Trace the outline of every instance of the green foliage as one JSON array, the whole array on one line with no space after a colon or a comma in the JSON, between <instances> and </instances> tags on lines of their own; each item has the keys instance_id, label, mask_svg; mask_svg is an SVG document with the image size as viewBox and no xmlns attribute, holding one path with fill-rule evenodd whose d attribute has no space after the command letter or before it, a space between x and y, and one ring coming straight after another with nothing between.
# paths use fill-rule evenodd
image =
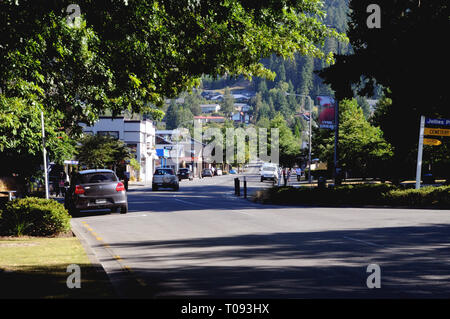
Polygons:
<instances>
[{"instance_id":1,"label":"green foliage","mask_svg":"<svg viewBox=\"0 0 450 319\"><path fill-rule=\"evenodd\" d=\"M322 20L325 14L321 1L266 1L255 3L250 1L234 0L220 2L179 0L103 1L81 0L77 2L82 14L78 26L71 26L66 23L67 14L65 10L71 1L24 0L20 1L1 1L0 6L0 33L6 35L0 39L0 86L8 97L23 96L21 92L13 88L13 84L22 79L37 87L44 93L41 97L42 104L51 111L58 110L65 115L64 126L80 133L78 122L92 124L100 113L110 109L114 116L126 110L135 113L152 113L151 105L162 106L165 97L173 98L199 84L202 74L216 76L231 75L258 76L274 79L274 74L261 63L259 58L273 54L285 57L292 57L297 53L323 59L331 62L334 58L322 49L327 37L346 40L345 36L328 27Z\"/></svg>"},{"instance_id":2,"label":"green foliage","mask_svg":"<svg viewBox=\"0 0 450 319\"><path fill-rule=\"evenodd\" d=\"M358 86L358 95L371 96L374 92L374 84L383 85L385 97L391 99L392 105L385 107L378 114L378 122L384 133L386 139L395 149L394 158L390 166L390 175L398 179L414 177L417 153L417 144L420 116L424 115L431 118L450 118L448 82L436 76L436 72L448 70L448 55L446 50L434 49L438 43L442 43L442 31L448 29L449 24L448 1L444 0L428 1L383 1L381 8L381 29L371 29L367 27L367 6L373 2L369 0L351 0L350 5L351 12L348 33L353 54L336 56L336 63L321 73L327 83L331 84L338 99L353 96L353 87ZM439 156L428 163L448 165L450 161Z\"/></svg>"},{"instance_id":3,"label":"green foliage","mask_svg":"<svg viewBox=\"0 0 450 319\"><path fill-rule=\"evenodd\" d=\"M127 160L130 159L131 155L130 151L126 146L123 141L115 139L109 136L91 135L86 135L81 139L80 144L77 148L77 158L81 165L86 165L87 167L92 169L97 168L113 168L118 165Z\"/></svg>"},{"instance_id":4,"label":"green foliage","mask_svg":"<svg viewBox=\"0 0 450 319\"><path fill-rule=\"evenodd\" d=\"M426 207L441 208L450 208L450 186L432 187L425 187L418 190L414 189L403 189L391 184L356 184L354 185L344 185L333 188L324 188L326 189L302 187L298 188L288 187L274 187L267 190L261 191L256 195L255 200L265 203L281 204L331 206L340 205L349 205L362 206L367 205L396 206L400 206L416 208Z\"/></svg>"},{"instance_id":5,"label":"green foliage","mask_svg":"<svg viewBox=\"0 0 450 319\"><path fill-rule=\"evenodd\" d=\"M193 115L189 107L190 106L178 104L172 99L167 110L165 118L166 125L166 129L175 129L181 127L187 128L192 126L193 120Z\"/></svg>"},{"instance_id":6,"label":"green foliage","mask_svg":"<svg viewBox=\"0 0 450 319\"><path fill-rule=\"evenodd\" d=\"M228 116L235 111L234 110L234 99L229 88L230 87L226 87L224 91L223 101L221 104L221 111Z\"/></svg>"},{"instance_id":7,"label":"green foliage","mask_svg":"<svg viewBox=\"0 0 450 319\"><path fill-rule=\"evenodd\" d=\"M9 164L0 166L0 175L8 175L12 173L17 173L23 178L31 176L42 162L42 146L41 110L44 110L44 115L46 148L50 158L56 163L61 164L64 160L72 158L75 150L74 142L70 139L65 131L61 129L62 114L49 112L43 109L41 105L34 100L15 97L11 98L6 97L0 93L0 162Z\"/></svg>"},{"instance_id":8,"label":"green foliage","mask_svg":"<svg viewBox=\"0 0 450 319\"><path fill-rule=\"evenodd\" d=\"M130 161L129 165L136 171L139 171L141 167L139 163L135 158L131 158Z\"/></svg>"},{"instance_id":9,"label":"green foliage","mask_svg":"<svg viewBox=\"0 0 450 319\"><path fill-rule=\"evenodd\" d=\"M285 119L280 112L275 117L275 118L270 121L270 129L274 128L278 129L279 133L279 146L280 160L280 164L288 166L292 166L295 162L300 152L300 140L296 139L291 129L289 128ZM273 143L271 135L269 138L269 144Z\"/></svg>"},{"instance_id":10,"label":"green foliage","mask_svg":"<svg viewBox=\"0 0 450 319\"><path fill-rule=\"evenodd\" d=\"M340 116L339 125L339 144L338 146L340 166L345 170L350 170L354 176L363 177L371 175L374 177L381 177L386 163L392 156L392 147L384 139L381 129L370 124L366 119L361 108L358 105L356 99L344 100L339 103L339 112ZM329 130L323 130L315 129L313 136L313 143L314 153L319 156L322 160L333 164L334 148L334 132Z\"/></svg>"},{"instance_id":11,"label":"green foliage","mask_svg":"<svg viewBox=\"0 0 450 319\"><path fill-rule=\"evenodd\" d=\"M34 236L52 236L70 231L70 216L62 204L50 199L46 199L31 197L21 199L17 199L7 203L0 215L0 230L3 235L21 236L25 235Z\"/></svg>"}]
</instances>

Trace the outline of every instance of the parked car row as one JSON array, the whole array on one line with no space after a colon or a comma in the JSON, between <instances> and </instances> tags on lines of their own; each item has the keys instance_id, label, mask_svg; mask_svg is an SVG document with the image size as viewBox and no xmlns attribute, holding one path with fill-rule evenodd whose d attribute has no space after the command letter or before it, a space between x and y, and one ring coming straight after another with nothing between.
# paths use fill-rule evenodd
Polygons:
<instances>
[{"instance_id":1,"label":"parked car row","mask_svg":"<svg viewBox=\"0 0 450 319\"><path fill-rule=\"evenodd\" d=\"M71 177L70 186L67 186L64 196L64 205L71 215L77 215L80 211L85 210L109 209L114 212L117 211L123 214L128 213L128 206L127 195L124 183L119 179L114 171L107 169L90 169L77 172ZM193 180L193 175L192 171L186 168L180 168L177 175L172 168L157 168L154 173L152 183L152 191L156 191L160 188L171 188L176 191L179 190L179 182L183 179ZM202 177L211 177L214 175L223 175L220 170L203 169L201 173Z\"/></svg>"}]
</instances>

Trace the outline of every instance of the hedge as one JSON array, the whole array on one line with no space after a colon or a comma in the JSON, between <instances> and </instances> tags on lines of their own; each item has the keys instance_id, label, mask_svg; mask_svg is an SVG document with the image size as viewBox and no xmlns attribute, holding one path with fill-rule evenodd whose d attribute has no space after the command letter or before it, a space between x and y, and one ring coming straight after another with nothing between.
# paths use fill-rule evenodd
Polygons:
<instances>
[{"instance_id":1,"label":"hedge","mask_svg":"<svg viewBox=\"0 0 450 319\"><path fill-rule=\"evenodd\" d=\"M8 202L0 212L0 235L15 236L21 236L25 235L34 236L53 236L70 231L70 216L63 205L53 200L33 197L18 199Z\"/></svg>"},{"instance_id":2,"label":"hedge","mask_svg":"<svg viewBox=\"0 0 450 319\"><path fill-rule=\"evenodd\" d=\"M432 187L424 187L418 190L414 189L403 189L391 184L358 184L354 185L345 185L326 189L302 187L298 188L290 187L275 187L257 192L254 198L255 201L265 203L295 205L310 205L339 206L343 205L356 206L372 205L377 206L402 206L411 207L450 208L450 186Z\"/></svg>"}]
</instances>

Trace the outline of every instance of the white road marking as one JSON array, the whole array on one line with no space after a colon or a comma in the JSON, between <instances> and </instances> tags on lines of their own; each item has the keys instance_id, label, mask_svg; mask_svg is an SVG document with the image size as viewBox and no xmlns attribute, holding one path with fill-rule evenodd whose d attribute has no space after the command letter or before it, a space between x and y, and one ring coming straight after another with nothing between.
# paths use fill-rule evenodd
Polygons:
<instances>
[{"instance_id":1,"label":"white road marking","mask_svg":"<svg viewBox=\"0 0 450 319\"><path fill-rule=\"evenodd\" d=\"M343 238L346 239L354 241L363 243L367 245L379 247L382 247L382 245L380 245L366 241L349 237L344 236Z\"/></svg>"}]
</instances>

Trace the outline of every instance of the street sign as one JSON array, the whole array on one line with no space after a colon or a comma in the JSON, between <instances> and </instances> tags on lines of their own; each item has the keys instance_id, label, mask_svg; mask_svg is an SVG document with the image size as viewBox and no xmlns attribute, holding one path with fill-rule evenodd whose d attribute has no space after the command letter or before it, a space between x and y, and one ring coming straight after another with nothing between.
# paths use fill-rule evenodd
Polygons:
<instances>
[{"instance_id":1,"label":"street sign","mask_svg":"<svg viewBox=\"0 0 450 319\"><path fill-rule=\"evenodd\" d=\"M450 136L450 129L431 128L429 128L425 127L424 134L425 135L442 136Z\"/></svg>"},{"instance_id":2,"label":"street sign","mask_svg":"<svg viewBox=\"0 0 450 319\"><path fill-rule=\"evenodd\" d=\"M446 126L450 126L450 119L434 119L426 118L425 125L437 125Z\"/></svg>"},{"instance_id":3,"label":"street sign","mask_svg":"<svg viewBox=\"0 0 450 319\"><path fill-rule=\"evenodd\" d=\"M78 165L79 163L78 161L72 160L66 160L65 159L64 164L74 165Z\"/></svg>"},{"instance_id":4,"label":"street sign","mask_svg":"<svg viewBox=\"0 0 450 319\"><path fill-rule=\"evenodd\" d=\"M442 144L443 143L439 140L435 139L424 138L423 142L425 146L426 145L430 145L437 146Z\"/></svg>"}]
</instances>

